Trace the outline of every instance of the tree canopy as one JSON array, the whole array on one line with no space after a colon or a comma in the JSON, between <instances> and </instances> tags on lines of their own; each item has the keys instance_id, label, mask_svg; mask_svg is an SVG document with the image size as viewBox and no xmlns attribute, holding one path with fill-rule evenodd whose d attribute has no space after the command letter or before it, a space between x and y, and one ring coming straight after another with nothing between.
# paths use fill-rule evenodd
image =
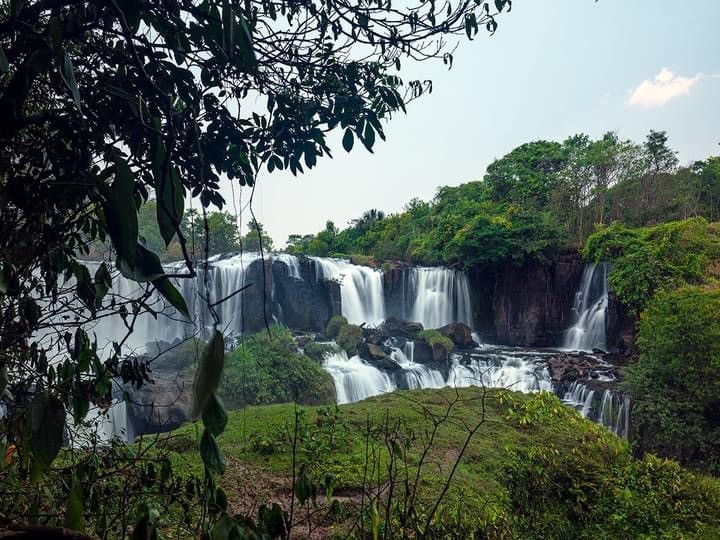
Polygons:
<instances>
[{"instance_id":1,"label":"tree canopy","mask_svg":"<svg viewBox=\"0 0 720 540\"><path fill-rule=\"evenodd\" d=\"M616 221L635 227L694 217L716 219L720 214L720 178L717 156L679 168L676 152L669 147L667 133L651 130L643 144L621 139L612 131L595 140L584 134L576 134L561 142L541 140L523 144L491 163L481 181L439 188L433 200L428 202L412 199L403 212L386 216L377 210L369 211L340 231L333 223L315 235L293 235L287 251L314 255L367 255L381 260L390 259L433 264L459 265L465 268L491 266L509 261L546 260L560 249L580 248L593 232ZM372 214L383 219L369 219Z\"/></svg>"},{"instance_id":2,"label":"tree canopy","mask_svg":"<svg viewBox=\"0 0 720 540\"><path fill-rule=\"evenodd\" d=\"M200 255L193 247L185 204L191 198L199 199L205 217L225 229L227 216L206 212L210 206L223 210L220 182L226 178L238 186L254 185L259 170L289 169L295 175L315 166L319 158L331 155L326 136L333 130L343 130L343 147L348 151L361 145L371 152L378 139L385 139L383 122L432 87L431 81L401 79L402 62L438 58L449 66L453 63L451 35L474 38L482 28L493 34L499 13L510 10L510 0L466 2L443 6L423 0L414 7L394 6L389 2L222 0L110 1L45 0L13 1L0 5L0 250L4 254L0 266L0 394L5 394L4 442L18 443L13 467L43 475L58 454L66 410L81 424L92 403L106 409L114 376L139 384L150 380L146 368L124 352L122 339L108 351L99 351L86 326L96 318L118 313L129 334L139 313L163 311L149 300L158 294L182 315L189 310L171 279L193 278L203 256L229 245L212 247L210 234ZM211 478L225 468L214 437L223 430L222 410L214 396L224 337L217 331L202 358L196 394L206 427L201 444L212 498L217 495ZM142 298L110 298L113 271L144 285ZM167 272L154 249L176 242L186 267ZM83 260L99 242L108 260L91 273ZM157 230L143 237L149 222L137 213L154 198ZM141 522L149 530L156 520L147 508ZM50 420L61 427L43 433L39 427ZM234 246L236 237L225 233L223 240ZM204 291L208 303L221 300ZM32 407L22 398L33 395Z\"/></svg>"}]
</instances>

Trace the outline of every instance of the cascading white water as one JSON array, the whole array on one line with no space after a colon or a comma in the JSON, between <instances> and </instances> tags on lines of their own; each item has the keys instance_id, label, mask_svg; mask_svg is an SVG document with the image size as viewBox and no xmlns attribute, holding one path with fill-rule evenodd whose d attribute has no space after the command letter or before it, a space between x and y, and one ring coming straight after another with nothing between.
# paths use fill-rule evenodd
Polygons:
<instances>
[{"instance_id":1,"label":"cascading white water","mask_svg":"<svg viewBox=\"0 0 720 540\"><path fill-rule=\"evenodd\" d=\"M562 347L568 349L590 351L596 348L606 350L606 334L608 299L608 276L610 265L606 263L592 263L585 266L579 288L576 294L573 312L573 325L565 332Z\"/></svg>"},{"instance_id":2,"label":"cascading white water","mask_svg":"<svg viewBox=\"0 0 720 540\"><path fill-rule=\"evenodd\" d=\"M552 392L552 381L547 368L531 356L522 356L503 351L498 351L480 356L472 356L462 364L458 356L454 355L446 384L450 386L464 387L473 386L484 386L492 388L504 388L525 393L544 391Z\"/></svg>"},{"instance_id":3,"label":"cascading white water","mask_svg":"<svg viewBox=\"0 0 720 540\"><path fill-rule=\"evenodd\" d=\"M289 277L296 279L302 279L300 272L300 262L297 256L285 253L272 254L273 259L281 262L285 264L288 268L288 273Z\"/></svg>"},{"instance_id":4,"label":"cascading white water","mask_svg":"<svg viewBox=\"0 0 720 540\"><path fill-rule=\"evenodd\" d=\"M141 352L148 343L160 341L170 343L204 332L212 323L212 318L207 307L207 303L198 296L198 283L203 284L206 271L211 303L228 297L215 308L222 326L228 334L240 333L242 326L241 314L242 294L231 295L246 285L246 269L260 257L258 253L247 253L224 258L217 256L209 258L207 268L197 268L197 277L193 279L172 279L185 300L193 320L187 320L163 299L157 293L153 293L147 303L156 313L156 317L149 313L141 313L134 322L133 331L126 343L130 349ZM120 316L99 318L89 329L98 337L98 344L101 348L114 341L119 341L127 334L127 329ZM145 290L145 286L124 278L119 272L113 272L112 290L111 294L117 298L132 299L139 298ZM166 272L183 272L182 264L165 265ZM100 263L86 262L92 275Z\"/></svg>"},{"instance_id":5,"label":"cascading white water","mask_svg":"<svg viewBox=\"0 0 720 540\"><path fill-rule=\"evenodd\" d=\"M411 303L409 319L414 321L421 322L425 328L438 328L453 322L462 322L473 328L473 320L470 299L468 279L464 273L447 268L414 267L409 269L409 281L407 285L407 294Z\"/></svg>"},{"instance_id":6,"label":"cascading white water","mask_svg":"<svg viewBox=\"0 0 720 540\"><path fill-rule=\"evenodd\" d=\"M347 260L312 257L315 262L317 278L336 279L341 283L341 293L342 313L352 325L366 323L372 325L379 325L386 317L382 272L368 267L350 264Z\"/></svg>"},{"instance_id":7,"label":"cascading white water","mask_svg":"<svg viewBox=\"0 0 720 540\"><path fill-rule=\"evenodd\" d=\"M583 417L590 417L592 413L595 392L579 381L574 381L570 386L562 399L563 402L579 411Z\"/></svg>"},{"instance_id":8,"label":"cascading white water","mask_svg":"<svg viewBox=\"0 0 720 540\"><path fill-rule=\"evenodd\" d=\"M623 396L610 389L606 389L603 394L598 421L614 433L618 435L627 437L629 430L630 400L628 396Z\"/></svg>"},{"instance_id":9,"label":"cascading white water","mask_svg":"<svg viewBox=\"0 0 720 540\"><path fill-rule=\"evenodd\" d=\"M483 386L497 388L505 388L526 393L544 391L552 392L552 383L549 372L542 362L541 358L504 351L490 351L471 355L463 359L458 355L453 355L447 374L431 366L415 363L412 359L412 345L405 345L404 350L393 348L390 358L398 364L399 369L391 376L386 372L378 369L356 356L349 358L345 352L337 352L325 359L323 365L334 380L338 403L349 403L361 400L372 396L394 391L399 388L422 389L430 388Z\"/></svg>"},{"instance_id":10,"label":"cascading white water","mask_svg":"<svg viewBox=\"0 0 720 540\"><path fill-rule=\"evenodd\" d=\"M349 357L344 350L340 350L327 357L323 362L323 366L333 379L336 393L337 404L350 403L362 400L366 398L395 390L395 385L387 373L367 364L358 356Z\"/></svg>"},{"instance_id":11,"label":"cascading white water","mask_svg":"<svg viewBox=\"0 0 720 540\"><path fill-rule=\"evenodd\" d=\"M402 378L405 386L410 389L441 388L446 386L446 382L441 372L426 365L414 362L414 342L408 341L402 350L394 347L390 356L401 368L397 373L397 377Z\"/></svg>"}]
</instances>

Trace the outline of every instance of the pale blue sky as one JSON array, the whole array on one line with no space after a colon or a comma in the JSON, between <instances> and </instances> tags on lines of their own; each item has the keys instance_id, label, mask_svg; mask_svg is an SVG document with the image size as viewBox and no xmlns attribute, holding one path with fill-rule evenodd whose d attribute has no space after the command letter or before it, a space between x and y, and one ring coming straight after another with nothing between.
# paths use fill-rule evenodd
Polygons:
<instances>
[{"instance_id":1,"label":"pale blue sky","mask_svg":"<svg viewBox=\"0 0 720 540\"><path fill-rule=\"evenodd\" d=\"M481 179L488 164L522 143L539 139L561 140L580 131L595 137L614 129L623 137L641 141L650 129L666 130L683 163L720 153L720 0L550 0L514 0L512 12L503 16L497 33L491 37L481 32L473 42L462 41L452 70L447 71L441 62L403 67L403 78L432 78L435 91L410 105L407 115L395 116L386 128L388 142L378 142L374 155L359 147L347 155L335 137L332 142L335 158L321 161L315 169L295 179L290 173L261 174L255 198L254 210L273 238L277 247L284 247L288 234L318 232L329 218L341 227L371 207L394 213L414 196L430 200L438 187ZM631 102L630 93L646 81ZM240 217L245 224L250 216L246 210ZM230 189L225 185L224 193L230 203ZM244 204L250 194L244 190L242 196ZM667 71L654 81L664 67Z\"/></svg>"}]
</instances>

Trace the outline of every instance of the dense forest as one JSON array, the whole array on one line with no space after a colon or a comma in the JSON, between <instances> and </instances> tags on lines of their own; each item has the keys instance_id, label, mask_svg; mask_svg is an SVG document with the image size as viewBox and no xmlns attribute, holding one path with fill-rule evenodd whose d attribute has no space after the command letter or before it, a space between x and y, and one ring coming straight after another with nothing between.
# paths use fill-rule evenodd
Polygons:
<instances>
[{"instance_id":1,"label":"dense forest","mask_svg":"<svg viewBox=\"0 0 720 540\"><path fill-rule=\"evenodd\" d=\"M394 260L426 264L442 264L470 268L498 263L510 259L520 263L528 259L547 260L560 250L580 247L597 228L617 221L629 227L638 227L693 217L703 217L710 221L720 218L720 159L714 157L685 166L679 166L676 153L669 147L667 133L651 131L642 144L620 139L615 133L608 133L596 141L585 135L575 135L562 142L537 141L522 145L491 164L482 180L451 187L441 187L431 202L412 199L403 212L387 215L378 210L369 210L340 231L332 221L316 235L292 235L286 248L291 253L326 256L364 255L380 260Z\"/></svg>"}]
</instances>

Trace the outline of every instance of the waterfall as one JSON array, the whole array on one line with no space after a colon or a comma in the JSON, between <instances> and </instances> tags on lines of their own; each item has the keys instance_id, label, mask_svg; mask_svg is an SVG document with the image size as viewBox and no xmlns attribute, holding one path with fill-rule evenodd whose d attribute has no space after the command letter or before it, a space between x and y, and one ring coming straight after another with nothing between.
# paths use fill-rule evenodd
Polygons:
<instances>
[{"instance_id":1,"label":"waterfall","mask_svg":"<svg viewBox=\"0 0 720 540\"><path fill-rule=\"evenodd\" d=\"M629 432L630 400L629 396L624 396L610 389L606 389L603 394L598 422L617 435L627 437Z\"/></svg>"},{"instance_id":2,"label":"waterfall","mask_svg":"<svg viewBox=\"0 0 720 540\"><path fill-rule=\"evenodd\" d=\"M576 293L573 311L573 325L565 332L562 347L568 349L590 351L595 348L606 350L606 328L608 301L608 276L610 265L606 263L593 263L585 266L579 288Z\"/></svg>"},{"instance_id":3,"label":"waterfall","mask_svg":"<svg viewBox=\"0 0 720 540\"><path fill-rule=\"evenodd\" d=\"M341 283L341 295L342 313L352 325L366 323L374 326L380 324L386 317L382 272L368 267L350 264L347 260L312 257L315 262L317 278L336 279Z\"/></svg>"},{"instance_id":4,"label":"waterfall","mask_svg":"<svg viewBox=\"0 0 720 540\"><path fill-rule=\"evenodd\" d=\"M153 293L147 303L157 314L141 313L133 323L133 332L126 343L130 349L140 351L149 343L161 341L172 343L199 333L202 337L209 333L212 320L206 301L199 299L198 284L203 284L206 273L211 301L216 302L221 299L229 298L214 308L227 335L239 334L242 328L241 309L243 294L231 295L246 285L246 269L261 258L257 252L227 257L216 256L209 258L207 267L198 266L196 278L180 279L171 278L186 302L192 320L185 319L158 294ZM120 341L128 330L119 315L99 319L90 327L98 338L98 344L101 348L114 341ZM117 298L126 299L140 298L145 289L145 285L128 280L115 270L112 281L112 295ZM165 265L166 272L180 272L184 270L184 263ZM86 262L92 275L100 263ZM261 289L263 284L254 284Z\"/></svg>"},{"instance_id":5,"label":"waterfall","mask_svg":"<svg viewBox=\"0 0 720 540\"><path fill-rule=\"evenodd\" d=\"M366 398L395 390L395 386L388 374L366 363L358 356L349 357L343 349L329 356L325 359L323 366L333 379L336 392L337 404L350 403L362 400Z\"/></svg>"},{"instance_id":6,"label":"waterfall","mask_svg":"<svg viewBox=\"0 0 720 540\"><path fill-rule=\"evenodd\" d=\"M448 376L448 385L460 387L477 386L484 386L494 388L504 388L525 393L544 391L552 391L552 384L549 372L546 367L541 365L538 359L526 356L522 357L507 351L498 351L481 355L472 355L462 363L458 355L453 355L451 367Z\"/></svg>"},{"instance_id":7,"label":"waterfall","mask_svg":"<svg viewBox=\"0 0 720 540\"><path fill-rule=\"evenodd\" d=\"M491 351L468 355L452 355L450 368L445 372L431 365L420 364L413 361L414 344L410 341L402 348L393 347L390 357L400 368L393 373L395 381L386 372L376 368L357 356L349 358L344 351L337 352L325 359L323 366L333 379L338 403L350 403L380 394L394 391L400 388L417 389L480 386L503 388L526 393L552 390L551 377L540 356L536 356L506 351Z\"/></svg>"},{"instance_id":8,"label":"waterfall","mask_svg":"<svg viewBox=\"0 0 720 540\"><path fill-rule=\"evenodd\" d=\"M285 264L288 268L288 274L291 278L298 279L302 279L300 272L300 263L298 257L290 254L284 253L280 253L272 255L273 259L277 260Z\"/></svg>"},{"instance_id":9,"label":"waterfall","mask_svg":"<svg viewBox=\"0 0 720 540\"><path fill-rule=\"evenodd\" d=\"M446 386L446 382L441 372L426 365L414 362L414 342L408 341L403 350L394 347L390 357L401 367L396 376L400 379L408 389L441 388Z\"/></svg>"},{"instance_id":10,"label":"waterfall","mask_svg":"<svg viewBox=\"0 0 720 540\"><path fill-rule=\"evenodd\" d=\"M409 282L407 286L407 294L412 304L410 311L409 319L414 321L421 322L425 328L438 328L453 322L461 322L473 328L473 321L468 280L464 273L446 268L413 267L409 271Z\"/></svg>"}]
</instances>

